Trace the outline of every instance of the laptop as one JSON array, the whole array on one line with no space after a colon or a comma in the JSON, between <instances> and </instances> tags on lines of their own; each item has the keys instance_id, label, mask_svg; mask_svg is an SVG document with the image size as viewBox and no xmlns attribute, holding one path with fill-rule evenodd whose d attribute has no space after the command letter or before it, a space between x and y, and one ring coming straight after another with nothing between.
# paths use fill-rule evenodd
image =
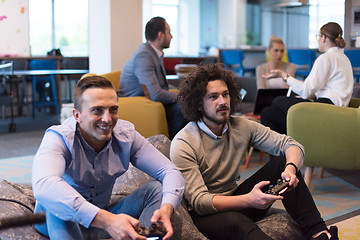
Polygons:
<instances>
[{"instance_id":1,"label":"laptop","mask_svg":"<svg viewBox=\"0 0 360 240\"><path fill-rule=\"evenodd\" d=\"M289 89L283 88L278 88L276 89L258 89L257 92L253 114L255 115L259 115L261 113L262 109L270 105L271 105L272 101L278 96L287 96Z\"/></svg>"}]
</instances>

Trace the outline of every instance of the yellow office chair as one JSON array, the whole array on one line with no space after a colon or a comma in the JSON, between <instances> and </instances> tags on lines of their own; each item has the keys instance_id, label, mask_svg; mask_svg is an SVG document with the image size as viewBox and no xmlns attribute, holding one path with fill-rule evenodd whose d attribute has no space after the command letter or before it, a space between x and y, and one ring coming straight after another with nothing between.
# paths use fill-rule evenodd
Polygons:
<instances>
[{"instance_id":1,"label":"yellow office chair","mask_svg":"<svg viewBox=\"0 0 360 240\"><path fill-rule=\"evenodd\" d=\"M287 50L285 48L284 50L284 54L282 58L283 63L284 62L288 62ZM270 61L271 57L268 51L268 50L265 51L265 56L268 63Z\"/></svg>"}]
</instances>

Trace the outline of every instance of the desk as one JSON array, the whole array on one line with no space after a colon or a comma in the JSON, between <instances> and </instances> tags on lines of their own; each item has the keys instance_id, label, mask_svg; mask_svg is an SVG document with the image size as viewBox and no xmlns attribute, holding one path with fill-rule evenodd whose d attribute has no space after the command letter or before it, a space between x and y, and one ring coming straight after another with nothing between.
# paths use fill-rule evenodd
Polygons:
<instances>
[{"instance_id":1,"label":"desk","mask_svg":"<svg viewBox=\"0 0 360 240\"><path fill-rule=\"evenodd\" d=\"M5 72L1 72L0 75L9 77L10 85L10 94L12 91L12 77L15 76L31 76L52 75L63 75L80 74L84 74L89 72L89 70L79 69L56 69L54 70L16 70ZM13 102L11 102L11 111L12 113L11 122L9 125L9 132L15 132L16 130L16 124L14 123L13 110ZM60 84L56 84L57 94L59 96L60 96L59 85ZM61 109L61 98L59 97L58 100L59 109Z\"/></svg>"},{"instance_id":2,"label":"desk","mask_svg":"<svg viewBox=\"0 0 360 240\"><path fill-rule=\"evenodd\" d=\"M170 86L168 87L178 89L182 80L183 79L178 77L180 76L176 75L166 75L166 78Z\"/></svg>"}]
</instances>

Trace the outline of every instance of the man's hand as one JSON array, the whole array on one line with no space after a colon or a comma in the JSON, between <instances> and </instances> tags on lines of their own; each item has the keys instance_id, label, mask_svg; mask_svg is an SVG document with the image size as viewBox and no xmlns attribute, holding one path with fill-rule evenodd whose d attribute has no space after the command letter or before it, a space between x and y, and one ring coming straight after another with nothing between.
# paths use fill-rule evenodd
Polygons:
<instances>
[{"instance_id":1,"label":"man's hand","mask_svg":"<svg viewBox=\"0 0 360 240\"><path fill-rule=\"evenodd\" d=\"M289 186L291 187L290 189L294 188L298 185L299 181L296 176L296 174L293 167L294 166L288 165L282 173L281 176L281 178L289 181Z\"/></svg>"},{"instance_id":2,"label":"man's hand","mask_svg":"<svg viewBox=\"0 0 360 240\"><path fill-rule=\"evenodd\" d=\"M147 237L142 236L137 233L135 229L139 229L139 221L131 216L124 214L114 214L104 210L100 210L96 216L90 226L103 229L109 233L113 240L128 239L145 240Z\"/></svg>"},{"instance_id":3,"label":"man's hand","mask_svg":"<svg viewBox=\"0 0 360 240\"><path fill-rule=\"evenodd\" d=\"M261 189L262 188L267 185L270 184L270 181L261 181L260 183L256 184L252 190L247 194L249 207L250 207L263 210L267 208L273 204L276 200L282 200L283 198L282 196L278 195L279 196L264 193Z\"/></svg>"},{"instance_id":4,"label":"man's hand","mask_svg":"<svg viewBox=\"0 0 360 240\"><path fill-rule=\"evenodd\" d=\"M287 165L281 175L281 179L289 180L289 184L291 188L295 188L298 185L299 181L296 176L296 170L301 168L304 160L304 156L302 152L299 147L294 146L292 146L287 149L285 154L287 163L292 163ZM293 165L292 164L296 165L296 169Z\"/></svg>"},{"instance_id":5,"label":"man's hand","mask_svg":"<svg viewBox=\"0 0 360 240\"><path fill-rule=\"evenodd\" d=\"M165 229L167 233L166 234L163 239L168 240L173 234L173 230L170 219L174 211L174 210L171 204L165 203L159 209L155 211L151 219L151 223L155 223L159 226Z\"/></svg>"}]
</instances>

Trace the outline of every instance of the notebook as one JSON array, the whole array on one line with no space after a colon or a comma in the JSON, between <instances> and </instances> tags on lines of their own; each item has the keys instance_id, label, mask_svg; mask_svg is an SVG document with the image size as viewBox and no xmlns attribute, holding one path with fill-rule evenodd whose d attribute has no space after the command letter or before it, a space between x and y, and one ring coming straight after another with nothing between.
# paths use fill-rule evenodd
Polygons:
<instances>
[{"instance_id":1,"label":"notebook","mask_svg":"<svg viewBox=\"0 0 360 240\"><path fill-rule=\"evenodd\" d=\"M258 89L257 92L253 114L255 115L259 115L261 113L262 109L270 105L271 105L272 101L278 96L286 96L288 93L289 89L282 88L279 88L275 89Z\"/></svg>"}]
</instances>

